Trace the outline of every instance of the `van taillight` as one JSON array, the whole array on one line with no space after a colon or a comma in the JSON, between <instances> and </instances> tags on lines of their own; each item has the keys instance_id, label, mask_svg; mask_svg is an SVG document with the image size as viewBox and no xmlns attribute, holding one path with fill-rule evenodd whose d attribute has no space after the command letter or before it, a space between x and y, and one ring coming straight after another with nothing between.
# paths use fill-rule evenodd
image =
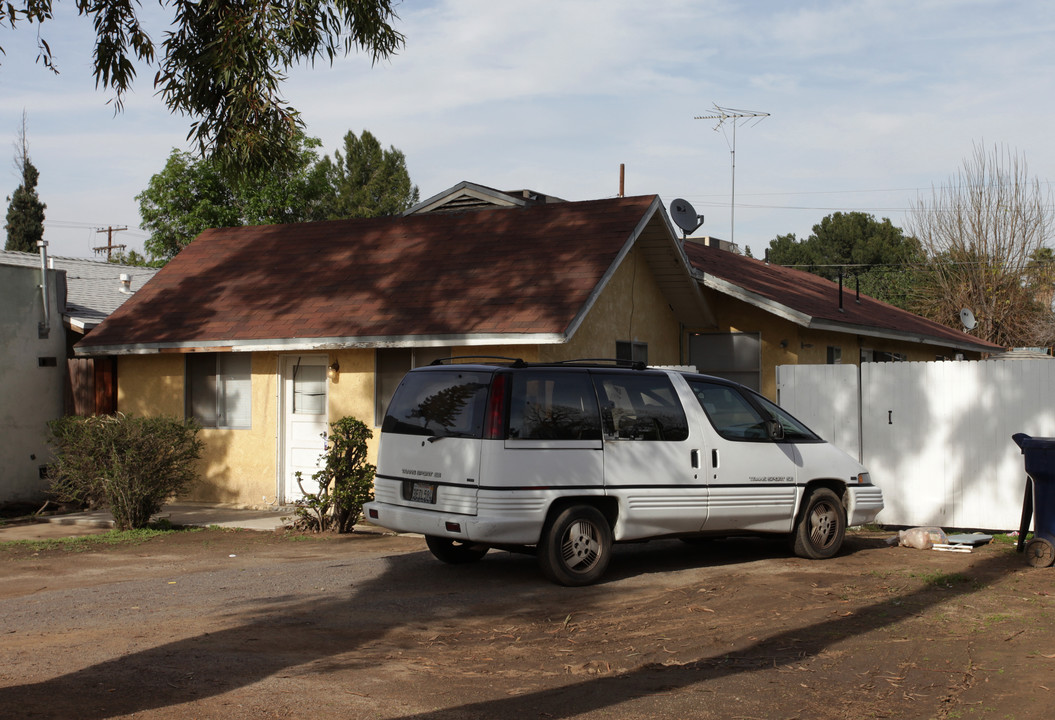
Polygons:
<instances>
[{"instance_id":1,"label":"van taillight","mask_svg":"<svg viewBox=\"0 0 1055 720\"><path fill-rule=\"evenodd\" d=\"M505 417L505 408L509 375L499 374L494 376L488 400L488 408L484 435L485 439L504 439L505 433L504 421Z\"/></svg>"}]
</instances>

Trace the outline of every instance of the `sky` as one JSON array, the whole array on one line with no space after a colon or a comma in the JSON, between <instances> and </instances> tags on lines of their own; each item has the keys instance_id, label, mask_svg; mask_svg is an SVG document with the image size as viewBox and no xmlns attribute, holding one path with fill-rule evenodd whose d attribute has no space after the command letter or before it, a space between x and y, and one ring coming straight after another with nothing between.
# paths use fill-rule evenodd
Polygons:
<instances>
[{"instance_id":1,"label":"sky","mask_svg":"<svg viewBox=\"0 0 1055 720\"><path fill-rule=\"evenodd\" d=\"M1025 159L1030 174L1047 183L1055 174L1055 52L1055 4L1036 0L757 0L533 0L437 0L399 3L397 27L407 38L400 53L373 66L364 53L291 71L283 92L331 157L347 132L371 131L383 145L404 151L411 178L426 199L464 180L503 190L527 188L572 201L616 197L621 165L625 166L625 194L687 199L705 221L696 234L732 239L758 257L778 234L807 238L814 224L833 212L864 211L909 230L910 209L956 175L977 147L1005 146ZM40 172L38 195L47 204L44 237L53 256L92 257L114 227L113 240L141 253L148 233L141 229L137 196L175 148L193 150L187 139L191 118L171 115L151 85L156 68L142 67L122 112L115 113L110 91L96 89L91 69L92 26L69 0L56 3L56 18L39 28L61 71L56 77L36 62L37 26L0 27L0 138L0 197L11 196L20 181L14 161L24 111L30 159ZM172 12L148 1L140 12L155 43L161 40ZM733 120L695 119L716 113L716 107L769 114L735 124L735 181Z\"/></svg>"}]
</instances>

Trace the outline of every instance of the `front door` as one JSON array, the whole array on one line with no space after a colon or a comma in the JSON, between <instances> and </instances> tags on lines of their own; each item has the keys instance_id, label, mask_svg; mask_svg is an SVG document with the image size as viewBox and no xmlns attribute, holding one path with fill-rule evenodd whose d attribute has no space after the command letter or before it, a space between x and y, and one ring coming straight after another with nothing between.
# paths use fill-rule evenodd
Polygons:
<instances>
[{"instance_id":1,"label":"front door","mask_svg":"<svg viewBox=\"0 0 1055 720\"><path fill-rule=\"evenodd\" d=\"M280 482L280 502L289 503L302 498L305 492L316 493L319 487L311 478L322 466L328 417L327 390L327 356L314 356L302 355L282 357L281 364L282 431L280 456L282 460ZM298 471L303 489L297 482Z\"/></svg>"}]
</instances>

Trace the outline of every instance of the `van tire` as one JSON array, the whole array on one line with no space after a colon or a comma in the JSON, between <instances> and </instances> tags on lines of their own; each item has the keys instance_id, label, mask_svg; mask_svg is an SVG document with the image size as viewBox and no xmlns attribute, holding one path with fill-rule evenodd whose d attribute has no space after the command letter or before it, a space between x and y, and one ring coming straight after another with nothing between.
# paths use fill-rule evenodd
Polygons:
<instances>
[{"instance_id":1,"label":"van tire","mask_svg":"<svg viewBox=\"0 0 1055 720\"><path fill-rule=\"evenodd\" d=\"M465 564L480 561L489 550L488 546L473 543L451 538L425 535L425 540L430 551L437 559L449 564Z\"/></svg>"},{"instance_id":2,"label":"van tire","mask_svg":"<svg viewBox=\"0 0 1055 720\"><path fill-rule=\"evenodd\" d=\"M587 505L576 505L563 509L545 528L538 549L538 559L541 571L550 581L567 586L582 586L594 583L604 574L610 561L612 542L612 531L607 519L598 509Z\"/></svg>"},{"instance_id":3,"label":"van tire","mask_svg":"<svg viewBox=\"0 0 1055 720\"><path fill-rule=\"evenodd\" d=\"M838 496L828 488L816 488L805 497L803 509L793 535L793 551L797 556L810 559L826 559L834 556L842 546L846 529L846 511Z\"/></svg>"}]
</instances>

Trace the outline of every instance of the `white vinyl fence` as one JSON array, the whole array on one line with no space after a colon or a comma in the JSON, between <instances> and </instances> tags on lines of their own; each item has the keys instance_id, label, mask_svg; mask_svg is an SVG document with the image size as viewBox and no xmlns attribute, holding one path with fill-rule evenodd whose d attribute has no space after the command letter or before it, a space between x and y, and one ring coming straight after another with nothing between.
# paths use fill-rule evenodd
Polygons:
<instances>
[{"instance_id":1,"label":"white vinyl fence","mask_svg":"<svg viewBox=\"0 0 1055 720\"><path fill-rule=\"evenodd\" d=\"M778 403L834 444L861 460L883 491L886 505L876 522L902 526L935 525L946 528L1010 530L1019 528L1025 480L1023 457L1010 437L1017 432L1046 437L1055 437L1055 361L1036 359L911 363L866 363L862 365L784 366L777 367Z\"/></svg>"}]
</instances>

